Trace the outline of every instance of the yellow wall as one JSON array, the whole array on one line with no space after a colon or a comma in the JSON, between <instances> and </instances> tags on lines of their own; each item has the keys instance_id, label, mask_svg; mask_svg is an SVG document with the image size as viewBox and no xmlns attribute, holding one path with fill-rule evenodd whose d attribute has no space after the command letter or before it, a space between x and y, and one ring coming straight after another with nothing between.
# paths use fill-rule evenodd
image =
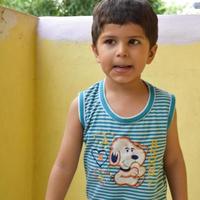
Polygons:
<instances>
[{"instance_id":1,"label":"yellow wall","mask_svg":"<svg viewBox=\"0 0 200 200\"><path fill-rule=\"evenodd\" d=\"M44 192L45 190L50 168L51 168L57 152L61 139L63 133L68 106L72 99L77 95L79 90L85 88L102 77L99 69L96 65L96 63L92 55L88 44L65 43L64 42L40 40L38 46L38 53L43 56L38 58L37 83L37 120L36 155L36 180L35 184L36 188L36 195L34 199L40 200L44 199ZM78 179L75 180L75 184L69 195L69 200L85 199L83 194L84 194L85 187L83 183L84 177L84 173L82 164L79 172L78 170Z\"/></svg>"},{"instance_id":2,"label":"yellow wall","mask_svg":"<svg viewBox=\"0 0 200 200\"><path fill-rule=\"evenodd\" d=\"M57 41L49 41L44 39L39 41L39 46L38 50L39 54L44 56L39 58L38 67L38 76L37 91L39 104L38 109L37 149L37 182L34 184L38 187L36 191L37 197L34 199L42 200L46 186L48 176L58 149L62 135L67 111L70 101L77 95L78 91L89 86L89 85L102 78L103 76L91 52L89 43L80 43ZM200 146L198 144L200 140L200 136L198 133L198 129L200 122L200 115L199 111L200 105L200 97L199 78L200 74L199 61L200 43L192 43L194 44L174 45L160 45L158 51L157 55L153 64L146 67L143 78L166 90L176 94L177 101L178 123L180 135L180 139L186 161L188 172L189 199L198 200L198 191L199 185L198 170ZM70 191L66 199L71 200L85 200L85 183L84 172L81 160L76 176L71 186Z\"/></svg>"},{"instance_id":3,"label":"yellow wall","mask_svg":"<svg viewBox=\"0 0 200 200\"><path fill-rule=\"evenodd\" d=\"M35 65L35 34L37 19L36 17L29 16L10 10L0 7L0 96L1 94L0 101L0 200L28 200L32 199L33 166L33 147L34 125L34 87Z\"/></svg>"},{"instance_id":4,"label":"yellow wall","mask_svg":"<svg viewBox=\"0 0 200 200\"><path fill-rule=\"evenodd\" d=\"M188 181L189 195L189 199L194 200L199 200L199 185L198 166L200 163L199 159L200 153L200 144L199 146L200 138L199 132L200 118L200 86L199 88L200 80L200 67L199 57L200 47L200 42L196 42L196 43L184 45L161 45L154 63L151 67L147 69L144 77L160 86L160 87L172 92L176 95L176 104L177 108L178 122L179 136L183 152L185 159L187 170Z\"/></svg>"}]
</instances>

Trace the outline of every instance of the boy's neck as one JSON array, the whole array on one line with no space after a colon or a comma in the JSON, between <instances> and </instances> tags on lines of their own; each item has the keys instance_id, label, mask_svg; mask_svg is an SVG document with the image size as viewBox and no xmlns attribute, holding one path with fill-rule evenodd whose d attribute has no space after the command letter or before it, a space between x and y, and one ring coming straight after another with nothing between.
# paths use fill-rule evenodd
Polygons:
<instances>
[{"instance_id":1,"label":"boy's neck","mask_svg":"<svg viewBox=\"0 0 200 200\"><path fill-rule=\"evenodd\" d=\"M139 96L144 94L144 93L148 92L148 89L146 85L142 79L140 78L139 78L133 82L125 84L121 83L116 83L118 82L110 81L107 77L105 80L105 87L106 93L111 93L109 92L115 93L119 95L130 95L132 96L139 95Z\"/></svg>"},{"instance_id":2,"label":"boy's neck","mask_svg":"<svg viewBox=\"0 0 200 200\"><path fill-rule=\"evenodd\" d=\"M108 78L106 78L105 83L105 95L108 103L112 110L120 116L125 117L131 117L138 114L139 113L144 109L147 104L149 98L149 94L148 87L143 80L139 79L137 81L133 82L130 84L124 84L118 83L111 81L110 82Z\"/></svg>"}]
</instances>

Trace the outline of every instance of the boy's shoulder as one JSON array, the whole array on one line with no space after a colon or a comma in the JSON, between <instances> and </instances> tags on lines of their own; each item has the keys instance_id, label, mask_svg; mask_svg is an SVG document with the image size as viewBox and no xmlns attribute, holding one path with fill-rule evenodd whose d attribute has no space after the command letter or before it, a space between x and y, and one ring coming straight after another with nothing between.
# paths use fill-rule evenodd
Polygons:
<instances>
[{"instance_id":1,"label":"boy's shoulder","mask_svg":"<svg viewBox=\"0 0 200 200\"><path fill-rule=\"evenodd\" d=\"M154 104L153 102L154 108L160 108L158 109L162 108L163 110L163 108L168 110L168 116L169 114L168 123L168 128L169 126L173 116L173 114L175 110L176 99L174 94L171 93L166 90L159 88L150 84L150 87L154 89L151 90L153 90L153 94Z\"/></svg>"},{"instance_id":2,"label":"boy's shoulder","mask_svg":"<svg viewBox=\"0 0 200 200\"><path fill-rule=\"evenodd\" d=\"M100 88L100 84L101 85L103 81L101 81L103 80L99 81L91 85L87 88L81 91L80 93L83 93L85 95L94 95L96 92L97 94Z\"/></svg>"}]
</instances>

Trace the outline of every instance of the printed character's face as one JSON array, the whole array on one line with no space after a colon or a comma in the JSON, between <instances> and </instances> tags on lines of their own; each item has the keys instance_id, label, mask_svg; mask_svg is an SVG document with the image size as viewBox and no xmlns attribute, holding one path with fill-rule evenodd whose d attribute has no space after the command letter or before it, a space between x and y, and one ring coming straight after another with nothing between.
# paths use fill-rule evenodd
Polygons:
<instances>
[{"instance_id":1,"label":"printed character's face","mask_svg":"<svg viewBox=\"0 0 200 200\"><path fill-rule=\"evenodd\" d=\"M121 156L120 166L124 168L125 169L126 169L130 168L133 163L137 163L141 165L144 162L145 158L145 154L144 150L134 145L129 145L125 146L120 152Z\"/></svg>"},{"instance_id":2,"label":"printed character's face","mask_svg":"<svg viewBox=\"0 0 200 200\"><path fill-rule=\"evenodd\" d=\"M93 51L96 57L97 61L101 66L103 71L106 75L107 79L110 81L114 81L118 83L129 83L140 79L141 74L146 64L150 64L153 59L157 48L157 44L150 49L150 44L141 26L131 23L123 25L111 24L105 24L103 30L98 39L96 46L93 46Z\"/></svg>"}]
</instances>

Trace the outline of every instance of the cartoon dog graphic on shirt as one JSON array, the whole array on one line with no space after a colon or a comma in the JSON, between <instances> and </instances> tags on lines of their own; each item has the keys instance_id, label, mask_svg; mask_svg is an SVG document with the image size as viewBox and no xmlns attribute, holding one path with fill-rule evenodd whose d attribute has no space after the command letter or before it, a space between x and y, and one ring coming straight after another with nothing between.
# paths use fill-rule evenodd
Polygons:
<instances>
[{"instance_id":1,"label":"cartoon dog graphic on shirt","mask_svg":"<svg viewBox=\"0 0 200 200\"><path fill-rule=\"evenodd\" d=\"M146 170L143 164L145 160L147 147L136 142L131 141L128 137L119 137L114 140L111 147L110 155L109 160L110 158L110 165L114 166L118 166L120 167L119 171L115 174L114 178L115 182L119 185L126 185L134 187L137 187L141 185L144 179L144 175Z\"/></svg>"}]
</instances>

